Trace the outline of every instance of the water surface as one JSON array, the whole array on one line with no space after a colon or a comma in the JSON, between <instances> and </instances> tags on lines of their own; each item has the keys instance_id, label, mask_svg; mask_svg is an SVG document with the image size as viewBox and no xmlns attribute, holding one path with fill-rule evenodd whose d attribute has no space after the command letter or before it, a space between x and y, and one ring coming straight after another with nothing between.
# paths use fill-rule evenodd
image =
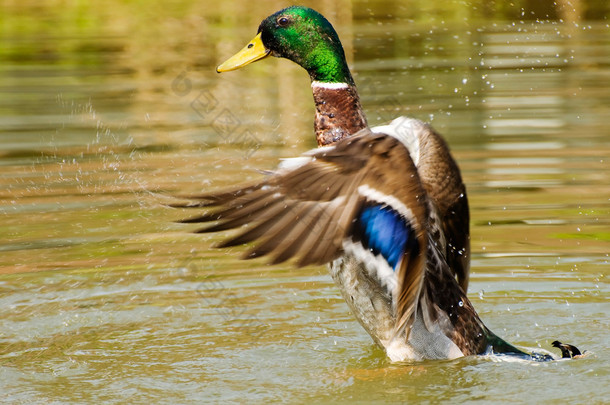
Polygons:
<instances>
[{"instance_id":1,"label":"water surface","mask_svg":"<svg viewBox=\"0 0 610 405\"><path fill-rule=\"evenodd\" d=\"M489 7L454 1L442 6L415 2L406 8L387 2L342 1L333 6L310 2L334 23L344 43L370 123L383 123L401 114L429 121L446 137L462 170L471 201L473 263L469 295L486 325L509 341L526 349L549 350L557 338L591 352L583 359L545 364L501 361L481 357L392 365L352 317L324 267L267 266L264 261L239 261L243 247L219 251L210 247L224 235L195 235L196 226L174 223L190 213L168 207L174 197L262 178L260 171L315 146L312 130L313 107L307 73L283 60L265 60L240 71L217 75L213 68L252 38L261 19L276 9L242 2L212 5L188 1L142 5L112 1L110 5L6 5L0 18L0 269L0 391L6 403L193 402L376 402L409 401L579 402L604 403L608 397L608 284L610 157L610 32L606 2L576 2L581 8L568 10Z\"/></svg>"}]
</instances>

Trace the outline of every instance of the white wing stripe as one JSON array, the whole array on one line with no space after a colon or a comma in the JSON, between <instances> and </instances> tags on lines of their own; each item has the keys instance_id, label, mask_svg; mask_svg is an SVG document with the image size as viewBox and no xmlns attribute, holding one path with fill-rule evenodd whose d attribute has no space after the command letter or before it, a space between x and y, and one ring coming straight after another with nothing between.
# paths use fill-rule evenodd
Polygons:
<instances>
[{"instance_id":1,"label":"white wing stripe","mask_svg":"<svg viewBox=\"0 0 610 405\"><path fill-rule=\"evenodd\" d=\"M365 184L358 187L358 193L368 200L386 204L408 220L408 221L415 230L418 230L419 226L412 211L409 208L396 198L390 195L385 194Z\"/></svg>"}]
</instances>

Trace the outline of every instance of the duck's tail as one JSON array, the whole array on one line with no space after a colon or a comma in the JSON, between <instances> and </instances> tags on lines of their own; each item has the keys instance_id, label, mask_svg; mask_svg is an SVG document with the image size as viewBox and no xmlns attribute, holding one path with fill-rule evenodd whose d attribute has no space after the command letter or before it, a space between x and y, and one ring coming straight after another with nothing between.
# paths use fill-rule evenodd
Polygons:
<instances>
[{"instance_id":1,"label":"duck's tail","mask_svg":"<svg viewBox=\"0 0 610 405\"><path fill-rule=\"evenodd\" d=\"M487 353L512 356L526 360L542 362L551 361L555 361L554 357L548 354L539 353L535 352L529 353L523 351L510 344L496 335L489 331L487 338L488 344ZM558 341L554 341L552 346L559 348L562 352L562 358L572 358L581 354L579 349L572 345L562 343Z\"/></svg>"}]
</instances>

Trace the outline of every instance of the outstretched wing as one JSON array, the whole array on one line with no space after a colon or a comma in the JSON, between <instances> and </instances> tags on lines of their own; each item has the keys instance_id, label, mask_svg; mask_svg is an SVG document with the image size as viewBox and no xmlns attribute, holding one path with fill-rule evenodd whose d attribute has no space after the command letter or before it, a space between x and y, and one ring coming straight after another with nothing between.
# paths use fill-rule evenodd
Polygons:
<instances>
[{"instance_id":1,"label":"outstretched wing","mask_svg":"<svg viewBox=\"0 0 610 405\"><path fill-rule=\"evenodd\" d=\"M295 257L298 266L327 263L341 256L348 246L358 245L386 263L396 280L390 290L396 311L398 329L410 324L416 311L424 276L427 245L427 231L428 203L414 164L407 149L401 142L390 136L364 130L353 136L345 139L332 146L313 151L297 167L283 169L257 184L232 190L198 196L198 202L186 205L193 207L219 207L199 216L182 221L190 223L209 222L215 223L197 232L214 232L247 226L241 233L224 241L217 247L225 247L254 242L254 246L245 254L244 259L267 255L272 257L272 265Z\"/></svg>"}]
</instances>

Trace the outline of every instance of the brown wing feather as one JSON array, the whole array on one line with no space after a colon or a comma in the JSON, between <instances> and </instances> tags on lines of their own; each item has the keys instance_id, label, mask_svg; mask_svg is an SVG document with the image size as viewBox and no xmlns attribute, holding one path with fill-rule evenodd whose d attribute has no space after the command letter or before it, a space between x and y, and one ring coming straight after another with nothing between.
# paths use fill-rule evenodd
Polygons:
<instances>
[{"instance_id":1,"label":"brown wing feather","mask_svg":"<svg viewBox=\"0 0 610 405\"><path fill-rule=\"evenodd\" d=\"M295 218L293 224L293 228L289 230L287 237L274 249L278 252L270 264L276 264L287 260L297 255L300 249L303 245L303 240L310 232L310 226L318 220L322 212L315 203L309 203L305 211L300 218Z\"/></svg>"}]
</instances>

